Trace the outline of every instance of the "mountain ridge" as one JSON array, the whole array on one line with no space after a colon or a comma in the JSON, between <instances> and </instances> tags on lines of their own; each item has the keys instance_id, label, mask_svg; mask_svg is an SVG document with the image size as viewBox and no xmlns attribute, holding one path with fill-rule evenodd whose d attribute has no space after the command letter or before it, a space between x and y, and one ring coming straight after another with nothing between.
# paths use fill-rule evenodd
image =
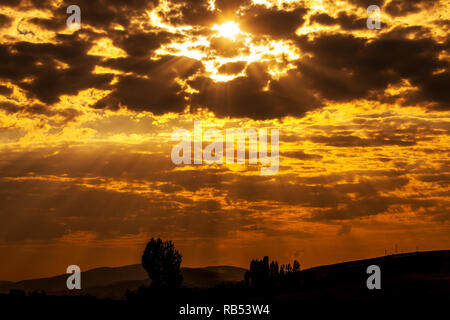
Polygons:
<instances>
[{"instance_id":1,"label":"mountain ridge","mask_svg":"<svg viewBox=\"0 0 450 320\"><path fill-rule=\"evenodd\" d=\"M140 264L135 264L118 267L100 267L87 270L81 272L81 293L97 295L98 291L103 292L107 288L112 288L115 286L121 286L128 283L130 286L129 290L135 289L142 285L149 285L150 281L146 272ZM184 284L191 287L208 287L216 285L223 282L236 282L244 279L245 269L231 266L210 266L201 268L185 267L180 269L184 278ZM0 293L7 293L11 290L21 290L29 292L38 291L43 291L54 294L65 294L72 293L66 289L66 281L70 274L61 274L56 276L16 281L0 281ZM105 296L101 293L100 296Z\"/></svg>"},{"instance_id":2,"label":"mountain ridge","mask_svg":"<svg viewBox=\"0 0 450 320\"><path fill-rule=\"evenodd\" d=\"M387 286L401 278L405 281L424 279L431 283L439 279L450 285L450 250L437 250L433 251L411 252L337 263L309 268L301 271L304 278L304 285L313 287L325 279L337 283L345 279L347 285L359 286L360 279L366 278L366 268L373 264L379 265L383 270L383 280ZM140 264L117 267L99 267L82 272L81 278L82 284L82 291L69 291L66 287L67 274L58 275L53 277L24 280L16 282L8 281L0 281L0 293L7 293L11 290L21 290L29 292L45 290L48 294L65 295L72 295L87 294L102 298L122 299L127 290L135 290L141 286L147 286L151 283L146 272ZM209 288L224 282L238 282L244 280L245 268L222 265L220 266L194 267L185 267L181 269L184 280L183 285L190 287Z\"/></svg>"}]
</instances>

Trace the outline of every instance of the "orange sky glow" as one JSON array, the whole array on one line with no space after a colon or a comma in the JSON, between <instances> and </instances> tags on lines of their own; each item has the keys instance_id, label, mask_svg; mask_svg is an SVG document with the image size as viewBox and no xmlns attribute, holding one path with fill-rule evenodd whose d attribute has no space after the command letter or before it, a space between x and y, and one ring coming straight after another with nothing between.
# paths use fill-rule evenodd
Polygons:
<instances>
[{"instance_id":1,"label":"orange sky glow","mask_svg":"<svg viewBox=\"0 0 450 320\"><path fill-rule=\"evenodd\" d=\"M342 0L256 0L149 0L123 1L7 0L0 2L0 257L0 280L18 280L64 273L68 265L78 264L83 270L101 266L116 266L138 263L147 240L152 236L172 240L183 256L183 266L230 265L247 267L251 259L268 255L284 264L297 259L305 267L394 253L419 250L450 248L450 17L448 0ZM171 160L171 133L178 128L193 130L194 120L224 132L229 128L277 128L280 133L280 167L275 175L261 176L259 165L174 165ZM81 29L66 28L66 8L73 3L81 7ZM367 29L367 5L381 6L381 29Z\"/></svg>"}]
</instances>

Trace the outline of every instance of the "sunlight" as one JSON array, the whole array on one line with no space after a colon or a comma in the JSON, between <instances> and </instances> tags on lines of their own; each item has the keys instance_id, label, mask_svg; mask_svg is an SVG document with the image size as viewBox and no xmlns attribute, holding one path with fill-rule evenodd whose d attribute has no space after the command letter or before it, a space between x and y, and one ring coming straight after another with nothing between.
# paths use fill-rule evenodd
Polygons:
<instances>
[{"instance_id":1,"label":"sunlight","mask_svg":"<svg viewBox=\"0 0 450 320\"><path fill-rule=\"evenodd\" d=\"M231 21L225 23L221 25L214 25L211 29L217 31L218 35L219 36L228 38L232 40L234 40L239 33L241 33L241 31L238 24L233 21Z\"/></svg>"}]
</instances>

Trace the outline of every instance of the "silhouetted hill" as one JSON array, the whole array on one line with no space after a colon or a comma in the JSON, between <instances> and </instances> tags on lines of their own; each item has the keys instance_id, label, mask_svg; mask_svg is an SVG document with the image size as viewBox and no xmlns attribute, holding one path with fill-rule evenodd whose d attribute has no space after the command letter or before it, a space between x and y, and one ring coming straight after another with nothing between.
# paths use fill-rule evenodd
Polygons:
<instances>
[{"instance_id":1,"label":"silhouetted hill","mask_svg":"<svg viewBox=\"0 0 450 320\"><path fill-rule=\"evenodd\" d=\"M47 289L65 288L66 275L45 279L29 280L16 283L2 282L4 292L16 287L29 291L44 289L50 294L25 294L19 290L8 294L0 294L0 304L5 315L6 306L17 318L30 318L43 311L48 319L50 312L59 318L70 310L71 315L76 314L79 318L88 314L92 317L127 319L141 317L146 314L150 319L194 319L195 317L180 317L180 308L186 306L214 306L216 311L210 319L264 319L281 320L306 317L310 314L319 319L338 318L352 319L415 318L433 319L439 317L430 315L430 311L441 315L447 314L450 301L450 250L393 255L311 268L291 274L285 281L271 282L270 278L260 286L247 285L243 282L216 286L219 282L242 280L245 269L224 266L200 268L184 268L182 271L188 285L208 288L201 289L185 287L167 290L147 286L150 280L138 279L147 276L139 265L116 268L100 268L87 271L82 275L85 287L82 291L52 291ZM225 305L266 305L270 310L270 315L240 316L225 313ZM369 276L366 272L369 265L378 265L381 270L381 290L369 290L365 282ZM126 290L131 290L126 299L122 299ZM196 317L200 320L207 317ZM420 316L420 309L424 315Z\"/></svg>"},{"instance_id":2,"label":"silhouetted hill","mask_svg":"<svg viewBox=\"0 0 450 320\"><path fill-rule=\"evenodd\" d=\"M389 297L396 298L416 295L425 298L445 298L450 300L450 250L438 251L419 252L400 254L347 262L307 269L301 272L301 279L300 288L294 295L286 295L280 298L289 300L306 299L319 296L323 298L334 297L341 299L373 299L378 293L386 298ZM366 283L368 277L367 268L371 265L378 265L381 270L381 283L382 290L368 290Z\"/></svg>"},{"instance_id":3,"label":"silhouetted hill","mask_svg":"<svg viewBox=\"0 0 450 320\"><path fill-rule=\"evenodd\" d=\"M445 251L436 251L408 253L347 262L311 268L300 272L296 282L286 284L286 288L278 288L276 294L279 301L314 299L319 296L324 299L331 297L337 297L341 299L372 299L377 294L377 290L367 290L366 281L369 276L366 272L368 265L378 265L381 269L382 293L384 297L396 297L415 294L428 297L450 297L450 250ZM82 273L82 291L67 291L66 286L67 274L49 278L20 281L15 283L11 282L0 282L0 293L8 293L12 288L30 292L43 290L50 294L63 295L73 295L88 294L101 298L122 299L127 289L132 291L144 285L148 286L150 282L144 269L139 264L114 268L97 268ZM244 279L245 269L227 266L215 266L200 268L182 268L185 286L191 287L210 288L224 282L237 282ZM250 294L257 296L261 293L257 291Z\"/></svg>"},{"instance_id":4,"label":"silhouetted hill","mask_svg":"<svg viewBox=\"0 0 450 320\"><path fill-rule=\"evenodd\" d=\"M102 298L121 298L127 290L134 290L143 285L149 285L150 281L146 272L140 264L112 268L108 267L98 268L82 272L81 278L82 282L82 294L90 294ZM214 286L223 282L234 282L242 280L244 276L245 269L227 266L214 266L203 268L182 268L182 273L184 280L183 284L190 287L197 287L204 288ZM30 292L43 290L48 293L59 294L73 294L73 292L68 291L66 287L66 281L69 275L64 274L58 276L47 278L27 280L16 282L10 282L6 281L0 282L0 293L7 293L13 289L23 290Z\"/></svg>"}]
</instances>

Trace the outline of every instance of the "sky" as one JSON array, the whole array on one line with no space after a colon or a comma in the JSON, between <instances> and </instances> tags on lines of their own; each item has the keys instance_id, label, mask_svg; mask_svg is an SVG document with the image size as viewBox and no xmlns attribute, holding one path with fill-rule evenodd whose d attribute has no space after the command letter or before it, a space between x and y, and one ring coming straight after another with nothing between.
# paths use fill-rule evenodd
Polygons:
<instances>
[{"instance_id":1,"label":"sky","mask_svg":"<svg viewBox=\"0 0 450 320\"><path fill-rule=\"evenodd\" d=\"M266 256L284 263L300 260L301 268L416 250L450 249L450 37L450 3L445 0L353 0L338 1L240 0L1 0L0 13L0 280L19 280L65 273L67 266L77 264L83 270L103 266L117 266L139 263L146 241L153 236L172 240L183 256L182 266L230 265L248 267L250 259ZM224 133L229 128L279 129L279 171L274 175L260 175L261 164L222 164L176 165L171 161L172 133L178 129L193 130L194 121L202 121L204 129L214 128ZM68 5L78 5L82 11L79 29L66 26ZM368 5L381 7L381 29L368 29Z\"/></svg>"}]
</instances>

